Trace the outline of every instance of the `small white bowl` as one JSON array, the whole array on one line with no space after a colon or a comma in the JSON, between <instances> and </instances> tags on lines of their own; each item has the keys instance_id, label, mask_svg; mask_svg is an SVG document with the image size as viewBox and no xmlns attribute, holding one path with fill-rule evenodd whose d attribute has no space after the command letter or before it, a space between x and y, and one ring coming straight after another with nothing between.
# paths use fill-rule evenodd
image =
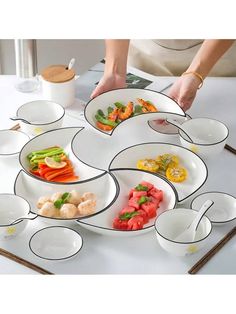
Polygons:
<instances>
[{"instance_id":1,"label":"small white bowl","mask_svg":"<svg viewBox=\"0 0 236 314\"><path fill-rule=\"evenodd\" d=\"M181 107L176 103L173 99L166 95L152 90L135 88L123 88L109 91L101 94L88 102L85 108L85 117L88 123L94 128L101 134L109 135L111 136L116 129L124 127L131 129L133 125L137 124L146 123L150 120L161 119L165 119L169 117L173 118L173 114L176 114L178 116L185 116L185 114ZM107 113L107 108L116 102L120 102L126 104L130 101L135 102L137 98L141 98L145 100L151 101L157 108L159 112L154 112L142 114L129 118L123 121L116 126L113 130L108 132L100 130L96 125L96 121L95 116L98 109L100 109Z\"/></svg>"},{"instance_id":2,"label":"small white bowl","mask_svg":"<svg viewBox=\"0 0 236 314\"><path fill-rule=\"evenodd\" d=\"M17 159L20 152L22 148L29 140L29 136L22 132L17 131L13 130L0 130L0 159L8 160L13 158L15 159L16 158Z\"/></svg>"},{"instance_id":3,"label":"small white bowl","mask_svg":"<svg viewBox=\"0 0 236 314\"><path fill-rule=\"evenodd\" d=\"M192 143L182 130L179 130L179 134L181 145L191 150L197 154L203 157L207 157L214 156L219 153L223 150L226 143L227 138L229 134L229 131L225 124L219 121L207 118L194 118L183 123L182 125L184 129L190 137L193 136L193 141ZM198 141L195 140L197 137Z\"/></svg>"},{"instance_id":4,"label":"small white bowl","mask_svg":"<svg viewBox=\"0 0 236 314\"><path fill-rule=\"evenodd\" d=\"M29 242L29 246L32 252L38 257L48 260L63 260L71 258L75 256L81 249L83 245L83 241L80 234L74 230L67 227L61 226L50 226L52 227L47 227L38 231L31 237Z\"/></svg>"},{"instance_id":5,"label":"small white bowl","mask_svg":"<svg viewBox=\"0 0 236 314\"><path fill-rule=\"evenodd\" d=\"M128 203L128 195L130 190L136 186L142 181L146 181L152 183L156 188L161 189L164 193L164 198L159 207L157 212L157 216L168 208L175 208L177 201L177 194L175 189L172 184L163 178L159 176L152 173L136 169L114 169L109 171L117 179L119 186L119 193L118 197L114 203L108 208L104 211L93 217L83 219L77 221L78 224L87 229L93 232L109 236L116 236L123 237L138 236L153 230L155 218L150 219L148 223L144 225L144 228L139 230L118 230L113 228L113 220L118 214Z\"/></svg>"},{"instance_id":6,"label":"small white bowl","mask_svg":"<svg viewBox=\"0 0 236 314\"><path fill-rule=\"evenodd\" d=\"M155 224L156 235L159 243L162 248L168 252L175 255L180 256L184 256L195 253L205 246L212 229L211 221L205 216L201 220L198 227L195 240L191 242L178 242L174 239L185 230L193 220L196 215L196 211L194 210L183 208L177 208L175 209L166 211L157 217Z\"/></svg>"},{"instance_id":7,"label":"small white bowl","mask_svg":"<svg viewBox=\"0 0 236 314\"><path fill-rule=\"evenodd\" d=\"M17 222L12 224L15 220L23 216L26 216L30 211L30 206L28 202L23 198L17 195L11 194L7 194L3 193L5 194L0 194L0 239L10 239L20 234L25 228L29 220L21 220Z\"/></svg>"},{"instance_id":8,"label":"small white bowl","mask_svg":"<svg viewBox=\"0 0 236 314\"><path fill-rule=\"evenodd\" d=\"M24 119L30 123L27 123L23 121L19 121L21 130L26 133L33 136L37 135L50 130L56 129L61 127L63 122L63 118L65 114L65 109L59 104L51 101L43 100L38 100L26 103L19 107L16 114L17 117Z\"/></svg>"},{"instance_id":9,"label":"small white bowl","mask_svg":"<svg viewBox=\"0 0 236 314\"><path fill-rule=\"evenodd\" d=\"M207 199L211 199L214 203L211 208L207 211L206 216L210 219L213 224L218 225L222 225L228 222L230 222L236 219L236 198L233 196L229 194L221 192L207 192L199 195L194 198L191 203L190 207L195 210L199 210L201 206Z\"/></svg>"}]
</instances>

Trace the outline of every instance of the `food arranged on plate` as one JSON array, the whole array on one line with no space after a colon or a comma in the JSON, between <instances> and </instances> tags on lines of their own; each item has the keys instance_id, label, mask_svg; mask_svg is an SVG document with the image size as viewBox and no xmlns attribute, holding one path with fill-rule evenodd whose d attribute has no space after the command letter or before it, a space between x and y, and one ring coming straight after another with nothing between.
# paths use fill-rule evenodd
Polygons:
<instances>
[{"instance_id":1,"label":"food arranged on plate","mask_svg":"<svg viewBox=\"0 0 236 314\"><path fill-rule=\"evenodd\" d=\"M182 182L186 180L188 175L186 168L181 165L179 159L180 158L176 155L170 154L162 154L164 155L159 155L154 159L142 159L137 161L137 168L139 169L148 171L161 174L162 175L166 176L167 179L173 182L178 183Z\"/></svg>"},{"instance_id":2,"label":"food arranged on plate","mask_svg":"<svg viewBox=\"0 0 236 314\"><path fill-rule=\"evenodd\" d=\"M137 104L135 104L131 101L129 101L127 105L123 104L120 102L116 102L114 103L114 107L110 106L107 109L107 114L106 114L100 109L98 109L96 114L95 116L96 120L96 124L98 128L104 131L110 131L114 128L121 122L133 116L139 115L140 114L152 112L156 112L158 111L156 107L149 101L145 101L145 100L141 98L137 98Z\"/></svg>"},{"instance_id":3,"label":"food arranged on plate","mask_svg":"<svg viewBox=\"0 0 236 314\"><path fill-rule=\"evenodd\" d=\"M40 150L34 151L27 155L28 160L30 165L30 173L43 179L47 181L60 182L70 182L77 181L79 178L75 173L72 163L65 152L60 146L55 146Z\"/></svg>"},{"instance_id":4,"label":"food arranged on plate","mask_svg":"<svg viewBox=\"0 0 236 314\"><path fill-rule=\"evenodd\" d=\"M145 224L149 222L149 219L156 217L160 202L162 202L163 198L163 191L159 189L149 182L143 181L135 187L131 189L129 193L127 206L126 206L119 212L118 216L114 218L113 223L113 228L123 230L138 230L143 228Z\"/></svg>"},{"instance_id":5,"label":"food arranged on plate","mask_svg":"<svg viewBox=\"0 0 236 314\"><path fill-rule=\"evenodd\" d=\"M90 215L94 213L96 209L96 195L91 192L85 192L81 196L77 190L73 190L69 192L57 192L51 195L47 196L43 196L38 199L37 206L39 210L38 214L43 216L55 218L61 218L66 219L77 218L82 216L86 216Z\"/></svg>"}]
</instances>

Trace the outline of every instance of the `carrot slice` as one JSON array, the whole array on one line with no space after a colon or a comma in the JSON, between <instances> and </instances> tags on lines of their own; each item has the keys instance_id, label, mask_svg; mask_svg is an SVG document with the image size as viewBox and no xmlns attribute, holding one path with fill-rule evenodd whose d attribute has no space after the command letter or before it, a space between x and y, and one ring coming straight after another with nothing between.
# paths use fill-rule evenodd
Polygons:
<instances>
[{"instance_id":1,"label":"carrot slice","mask_svg":"<svg viewBox=\"0 0 236 314\"><path fill-rule=\"evenodd\" d=\"M105 131L109 131L113 129L113 127L108 125L106 125L98 121L97 120L96 124L98 128Z\"/></svg>"}]
</instances>

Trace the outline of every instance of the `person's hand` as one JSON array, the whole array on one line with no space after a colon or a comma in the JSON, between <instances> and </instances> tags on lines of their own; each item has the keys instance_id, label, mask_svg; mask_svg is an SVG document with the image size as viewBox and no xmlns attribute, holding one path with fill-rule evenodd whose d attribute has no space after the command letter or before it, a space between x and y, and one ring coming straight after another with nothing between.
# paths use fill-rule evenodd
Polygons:
<instances>
[{"instance_id":1,"label":"person's hand","mask_svg":"<svg viewBox=\"0 0 236 314\"><path fill-rule=\"evenodd\" d=\"M183 75L179 77L175 83L172 86L168 94L169 96L177 102L184 111L188 110L191 106L194 100L199 86L201 82L200 82L199 78L194 75L190 74L186 74L188 75Z\"/></svg>"},{"instance_id":2,"label":"person's hand","mask_svg":"<svg viewBox=\"0 0 236 314\"><path fill-rule=\"evenodd\" d=\"M122 76L117 74L104 74L99 83L95 89L92 93L90 97L90 98L94 98L100 94L104 92L109 91L113 89L122 88L126 87L126 76Z\"/></svg>"}]
</instances>

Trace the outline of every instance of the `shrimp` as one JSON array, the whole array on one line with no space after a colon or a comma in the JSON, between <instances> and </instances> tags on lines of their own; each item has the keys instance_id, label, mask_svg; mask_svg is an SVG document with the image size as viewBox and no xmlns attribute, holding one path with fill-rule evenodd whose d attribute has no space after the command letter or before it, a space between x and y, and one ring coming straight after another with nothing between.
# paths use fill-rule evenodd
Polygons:
<instances>
[{"instance_id":1,"label":"shrimp","mask_svg":"<svg viewBox=\"0 0 236 314\"><path fill-rule=\"evenodd\" d=\"M117 117L118 119L119 110L120 109L116 108L110 113L109 112L108 119L112 121L116 121Z\"/></svg>"},{"instance_id":2,"label":"shrimp","mask_svg":"<svg viewBox=\"0 0 236 314\"><path fill-rule=\"evenodd\" d=\"M157 112L157 108L152 104L148 102L143 100L144 99L138 98L137 97L137 101L143 106L142 111L145 112Z\"/></svg>"},{"instance_id":3,"label":"shrimp","mask_svg":"<svg viewBox=\"0 0 236 314\"><path fill-rule=\"evenodd\" d=\"M133 111L133 102L129 102L125 107L124 111L123 108L120 108L118 111L118 116L120 120L124 120L128 118L132 115Z\"/></svg>"},{"instance_id":4,"label":"shrimp","mask_svg":"<svg viewBox=\"0 0 236 314\"><path fill-rule=\"evenodd\" d=\"M60 216L63 218L72 218L77 216L78 212L77 207L73 204L63 204L63 205L60 209Z\"/></svg>"},{"instance_id":5,"label":"shrimp","mask_svg":"<svg viewBox=\"0 0 236 314\"><path fill-rule=\"evenodd\" d=\"M95 211L96 205L96 201L92 200L87 200L83 202L78 205L78 210L80 215L89 215L94 213Z\"/></svg>"}]
</instances>

